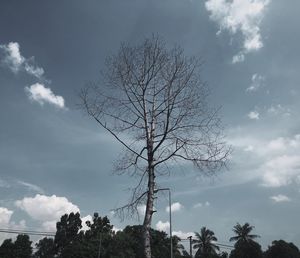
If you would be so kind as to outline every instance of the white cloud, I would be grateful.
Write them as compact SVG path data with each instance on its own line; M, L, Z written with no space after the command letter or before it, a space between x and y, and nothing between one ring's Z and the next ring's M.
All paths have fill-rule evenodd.
M193 205L193 208L199 208L203 207L203 204L201 203L197 203Z
M300 134L295 134L294 136L286 137L280 137L268 139L268 135L263 134L252 137L249 135L249 131L235 131L235 134L228 142L233 145L236 150L235 153L238 153L234 160L242 170L245 170L245 173L241 173L239 179L241 181L258 179L260 180L260 184L266 187L277 187L286 186L292 184L296 184L300 185ZM248 153L242 152L243 151L249 151Z
M280 195L270 197L270 199L271 199L275 202L289 202L291 201L289 197L285 196L286 195L278 194Z
M13 213L13 211L6 209L8 208L0 207L0 226L3 227L7 227L7 226L10 222L11 217Z
M21 56L19 43L15 42L11 42L6 45L0 45L0 50L1 48L4 52L4 60L3 58L2 62L9 66L10 69L15 73L17 73L20 69L25 60L23 56Z
M247 152L251 152L255 149L254 148L252 145L248 145L245 149L244 147L244 151Z
M182 239L186 239L191 236L194 238L195 237L195 233L193 232L185 232L178 230L180 231L172 231L172 235L174 236L175 235Z
M140 217L141 215L141 217L145 215L146 209L146 205L141 205L137 207L138 213Z
M86 225L87 220L88 222L89 220L92 224L93 220L93 217L91 215L87 215L87 216L81 218L82 222L82 230L86 231L87 230L90 228Z
M183 205L178 202L176 202L172 204L171 207L171 211L172 213L175 212L182 210L184 207ZM165 210L167 211L165 212L169 212L169 206L167 206Z
M23 230L26 228L26 224L25 220L22 220L17 223L15 221L11 221L12 216L14 212L4 207L0 207L0 228L9 229ZM3 233L1 233L0 238L0 243L5 239L6 239L12 236L11 235Z
M247 116L248 116L249 119L255 120L259 120L259 113L256 111L252 111L250 112L249 112Z
M238 63L244 62L245 58L245 54L241 52L233 56L232 61L233 64Z
M300 156L296 155L284 155L280 156L277 156L262 165L261 170L263 173L263 185L269 187L278 187L288 185L294 182L298 182L300 179Z
M116 232L121 231L123 231L123 229L115 227L116 226L113 226L112 231Z
M200 208L204 206L210 206L210 202L206 201L205 203L201 203L201 202L194 204L193 207L195 209Z
M3 64L7 65L14 73L17 73L22 70L33 76L37 77L37 78L41 79L44 73L44 72L43 68L39 67L34 64L34 57L29 58L27 59L23 56L21 55L19 43L15 42L11 42L6 45L0 45L0 50L2 50L4 56L2 60L1 60Z
M246 92L252 92L256 91L264 84L265 78L264 76L257 74L253 74L251 80L251 84L246 90Z
M40 187L36 185L26 182L22 181L18 181L17 183L21 185L26 187L28 190L33 191L40 193L44 193L44 190Z
M217 23L221 29L216 33L218 34L222 31L227 30L233 35L241 33L243 37L243 44L242 49L239 54L233 57L233 63L240 62L244 61L244 54L251 52L256 51L263 47L262 37L261 36L260 25L263 18L266 7L271 1L267 0L207 0L205 4L206 9L210 12L210 19Z
M291 116L291 110L289 108L285 107L284 107L280 104L276 105L272 105L269 109L268 107L267 113L270 115L274 116L281 115L287 117Z
M46 221L42 223L42 229L46 231L47 232L56 232L56 225L57 221L55 220L51 220L53 221Z
M36 76L34 77L40 78L42 77L44 73L44 69L43 68L28 64L27 62L24 67L26 72L31 75Z
M279 137L279 138L271 140L266 147L267 147L268 150L273 151L283 151L287 149L288 145L289 144L287 139L282 137Z
M52 104L53 105L59 108L62 108L62 110L65 106L65 102L63 97L58 95L55 95L50 88L45 87L44 85L39 83L35 83L29 87L25 87L25 91L27 92L28 96L31 100L36 101L41 105L43 105L46 103Z
M26 197L21 200L15 201L15 205L26 212L30 217L36 220L43 221L58 221L62 215L71 213L72 212L79 212L79 208L68 200L67 198L63 197L58 197L55 195L49 196L37 194L35 197Z
M170 228L170 224L169 221L164 222L160 221L159 220L156 224L156 229L160 231L163 231L168 233Z

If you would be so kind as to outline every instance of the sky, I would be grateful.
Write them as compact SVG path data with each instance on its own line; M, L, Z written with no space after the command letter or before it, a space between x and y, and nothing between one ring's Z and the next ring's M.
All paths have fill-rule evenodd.
M300 2L296 0L107 0L70 1L1 0L0 5L0 203L0 228L54 231L56 221L65 213L80 211L83 221L90 219L94 212L109 216L114 227L121 230L125 225L142 223L132 219L120 220L110 211L126 203L130 196L129 188L134 186L136 179L125 175L120 176L113 173L113 165L122 150L121 146L78 108L79 100L78 93L86 83L99 80L106 56L116 53L122 41L134 45L153 33L162 36L168 45L181 45L187 55L201 57L204 61L202 76L211 89L210 106L221 107L221 115L228 144L233 148L227 170L220 171L212 178L207 178L191 166L180 163L172 176L157 178L160 186L172 188L172 227L175 234L185 239L204 226L214 231L221 243L227 243L233 234L232 229L235 224L248 222L255 227L254 233L260 235L259 243L265 248L274 240L283 239L300 246L299 219L300 207L300 141L299 101L300 87L299 16ZM162 194L156 201L152 227L161 230L169 231L168 196ZM1 234L0 240L12 236ZM143 214L143 206L138 209Z

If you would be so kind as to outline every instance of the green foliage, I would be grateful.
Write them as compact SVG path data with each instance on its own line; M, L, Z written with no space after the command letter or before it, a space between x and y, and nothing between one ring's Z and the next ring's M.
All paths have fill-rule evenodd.
M57 231L54 239L45 237L35 244L37 250L32 256L32 243L28 235L18 235L15 241L8 239L4 240L0 247L0 258L98 258L99 252L102 258L144 258L144 250L142 237L143 229L142 225L127 226L123 231L114 232L113 227L107 217L100 217L96 212L91 221L86 222L88 228L85 232L81 230L82 224L79 213L71 213L63 215L57 225ZM282 240L274 241L267 251L263 254L260 245L252 239L259 236L250 234L253 228L247 223L242 226L237 224L234 228L236 242L234 248L231 252L229 258L300 258L300 253L298 248L292 243L288 243ZM216 243L217 239L213 231L203 227L196 235L196 239L193 241L194 249L198 249L194 258L227 258L228 254L224 252L218 254L219 248ZM152 258L166 258L170 257L170 237L164 232L151 229ZM184 248L179 237L173 236L172 240L173 244L173 252L174 258L190 258L189 254Z
M18 235L15 241L16 242L12 242L12 239L5 239L0 248L0 257L3 258L31 258L32 254L32 250L31 243L29 236L21 234L22 235Z
M80 229L82 228L80 214L78 213L74 214L73 212L68 215L66 214L62 216L60 221L57 223L56 227L57 229L54 241L55 242L56 250L58 257L63 258L81 258L81 251L80 238L82 237L82 233L78 234Z
M263 253L260 245L254 241L252 240L248 240L250 241L237 241L235 245L234 244L235 249L231 251L229 258L263 258Z
M31 245L32 243L30 240L29 236L24 234L20 234L22 235L18 235L16 240L14 244L15 254L16 256L14 257L23 258L30 258L32 254L32 249Z
M0 257L3 258L14 258L14 242L13 244L12 239L8 239L4 240L4 241L0 247Z
M288 243L282 240L278 240L280 241L273 241L271 246L269 246L267 251L265 253L265 258L300 258L300 253L298 248L292 243Z
M230 241L240 241L247 242L251 240L254 240L255 238L259 238L259 236L254 234L250 234L251 232L254 228L254 226L250 226L250 224L248 223L243 224L245 225L241 225L238 223L234 226L233 231L236 235L230 238Z
M37 250L34 256L34 258L54 258L56 253L54 241L54 239L44 237L46 238L41 239L36 245Z
M193 248L198 250L197 251L195 257L198 258L211 258L215 257L217 252L219 248L214 242L218 241L213 231L210 230L205 227L201 227L200 233L196 232L195 231L196 239L197 240L193 240Z

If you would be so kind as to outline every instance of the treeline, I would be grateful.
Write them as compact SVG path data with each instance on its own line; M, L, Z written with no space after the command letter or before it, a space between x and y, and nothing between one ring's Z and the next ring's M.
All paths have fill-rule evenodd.
M6 238L0 247L0 258L102 258L143 258L142 226L138 225L125 227L122 231L115 232L107 217L101 217L95 212L92 221L86 222L88 229L84 231L82 229L82 223L79 213L72 213L63 215L56 226L56 232L54 237L46 237L40 240L33 246L29 236L25 234L18 235L15 241ZM246 223L245 225L237 224L233 230L235 234L230 240L235 242L233 250L228 254L224 252L220 252L220 246L217 242L217 238L212 231L204 227L196 234L192 242L196 258L300 258L300 253L298 248L292 243L287 243L283 240L275 241L268 248L264 253L261 247L255 240L259 236L251 234L253 227ZM166 258L170 257L170 239L166 233L151 229L152 253L152 258ZM173 258L191 257L182 244L179 237L173 236Z

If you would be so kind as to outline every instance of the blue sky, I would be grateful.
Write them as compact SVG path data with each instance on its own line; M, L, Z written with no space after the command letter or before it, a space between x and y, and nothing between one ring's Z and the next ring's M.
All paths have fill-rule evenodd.
M172 188L173 202L173 229L178 235L185 237L205 226L213 230L221 242L226 243L232 234L231 230L236 222L248 222L255 226L255 233L261 235L260 243L265 247L276 239L283 239L300 245L299 222L297 215L300 211L300 150L299 91L300 75L299 48L300 32L299 1L251 0L138 0L42 1L30 1L4 0L0 4L0 171L0 228L48 230L52 231L56 221L64 212L80 211L83 218L87 219L96 211L103 215L109 215L116 228L140 222L132 220L122 222L111 215L110 210L126 203L129 197L128 188L133 186L137 179L112 174L113 164L122 150L113 138L80 111L77 106L79 102L78 93L87 82L99 80L106 56L116 52L121 42L138 43L145 37L155 33L161 35L169 45L180 44L185 50L186 54L200 56L205 61L202 71L202 77L211 88L210 106L222 106L221 112L227 140L234 148L227 171L221 171L213 178L205 178L191 166L181 164L174 168L174 176L158 178L160 186ZM156 204L158 212L154 215L153 228L168 230L167 196L161 195Z

